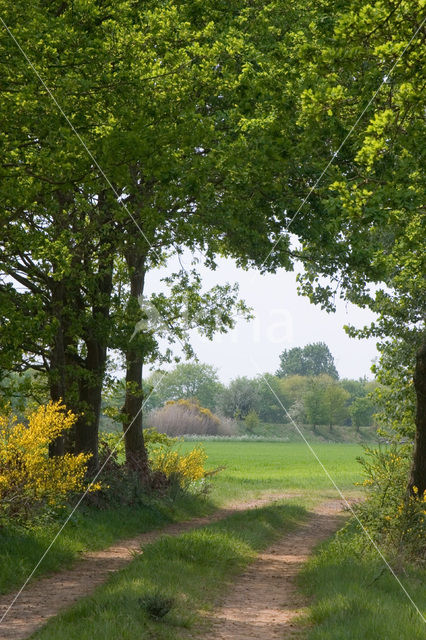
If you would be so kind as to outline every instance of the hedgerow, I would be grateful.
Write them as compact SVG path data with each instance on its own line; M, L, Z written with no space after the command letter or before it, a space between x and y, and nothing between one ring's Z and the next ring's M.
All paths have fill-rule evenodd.
M412 456L412 445L394 442L385 447L365 448L364 456L358 459L363 468L364 480L362 484L366 492L366 499L356 506L357 513L364 526L376 542L396 557L419 561L426 559L426 495L418 496L417 488L414 488L414 496L407 491L408 479Z

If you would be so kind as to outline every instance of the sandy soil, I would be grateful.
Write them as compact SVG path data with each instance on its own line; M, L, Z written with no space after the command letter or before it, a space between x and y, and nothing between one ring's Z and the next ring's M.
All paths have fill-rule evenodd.
M140 553L143 546L153 542L163 535L176 535L223 519L236 512L259 507L277 500L301 495L296 493L271 493L254 500L231 504L210 516L192 519L181 523L171 524L160 530L151 531L120 542L104 550L86 553L82 557L71 569L41 578L29 584L13 603L16 593L0 596L0 620L7 613L0 625L0 640L22 640L41 627L51 617L56 615L83 597L90 595L96 587L106 581L111 573L122 568L131 561L135 554Z
M296 618L307 604L296 586L295 577L315 546L329 537L343 524L342 506L340 502L334 501L322 504L314 510L309 520L258 556L256 560L237 580L225 594L223 603L208 618L206 626L210 626L210 631L202 634L203 640L273 640L300 637L304 630L294 624Z

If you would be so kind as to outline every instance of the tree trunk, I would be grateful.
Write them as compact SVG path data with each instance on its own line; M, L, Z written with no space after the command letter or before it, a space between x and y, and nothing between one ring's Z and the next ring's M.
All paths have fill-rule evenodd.
M98 467L98 437L101 402L102 387L106 361L106 350L105 345L99 343L95 340L87 342L87 355L86 362L87 368L83 373L84 378L80 385L79 404L78 417L75 426L75 453L90 453L91 457L88 463L88 471L89 475L95 473Z
M144 441L142 421L142 405L143 401L142 390L142 369L143 363L142 358L137 356L134 352L130 351L126 355L127 364L126 371L126 391L125 402L123 408L123 424L126 458L127 465L137 471L143 481L148 481L149 477L149 469L147 453Z
M416 360L416 365L414 375L414 384L416 395L416 429L415 444L409 486L409 492L415 495L414 488L417 487L417 494L420 498L426 490L426 343L425 341L417 353Z
M90 453L91 457L88 464L88 472L92 475L98 468L98 441L103 382L104 380L110 331L110 308L113 283L113 260L110 250L106 249L105 255L101 256L99 270L96 278L97 292L97 297L93 302L90 321L86 329L85 343L87 352L80 382L79 405L79 415L75 426L76 442L76 453Z
M149 470L148 458L143 436L142 417L142 409L143 399L142 386L143 354L140 347L132 348L132 338L125 353L126 363L126 385L125 402L122 409L123 417L123 426L126 456L126 464L137 471L142 481L148 484L150 475ZM145 276L145 264L146 256L135 247L125 255L129 269L130 289L129 310L132 317L131 308L143 293Z
M65 373L65 345L63 321L62 313L64 302L64 289L61 282L52 290L52 312L58 323L57 330L54 339L50 354L49 370L48 375L50 395L52 402L65 401L66 392ZM61 435L49 444L49 457L60 456L65 454L65 436Z

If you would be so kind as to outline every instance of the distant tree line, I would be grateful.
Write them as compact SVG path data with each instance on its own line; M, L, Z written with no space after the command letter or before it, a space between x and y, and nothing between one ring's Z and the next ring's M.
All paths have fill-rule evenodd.
M275 375L270 373L251 378L244 376L236 377L226 385L220 382L216 368L210 365L201 363L181 363L165 374L157 370L144 380L144 391L147 397L146 412L149 421L149 414L163 407L167 402L185 399L197 400L199 405L224 418L240 420L253 420L253 416L266 423L287 423L291 418L299 423L311 425L314 430L320 425L327 425L331 431L334 425L360 426L372 426L376 406L371 394L377 386L376 381L344 379L339 379L333 356L325 343L315 343L284 351L280 357L280 366ZM109 407L107 413L114 414L114 401L117 408L121 405L120 385L105 402ZM121 393L125 392L122 384Z

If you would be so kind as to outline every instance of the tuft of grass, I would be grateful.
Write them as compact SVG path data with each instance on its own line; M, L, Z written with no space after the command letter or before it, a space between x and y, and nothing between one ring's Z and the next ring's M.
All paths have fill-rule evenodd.
M139 599L139 603L152 619L159 620L169 613L175 603L174 598L169 597L158 590L154 592L145 594L142 598Z
M425 636L425 626L420 616L408 599L398 583L375 552L364 548L360 554L358 535L349 528L345 533L341 542L341 534L321 547L306 565L299 578L300 586L314 601L307 618L314 626L306 633L307 640L358 640L363 637L372 640L422 640ZM398 577L424 615L426 614L426 592L424 588L424 572L418 568L408 567Z
M266 547L279 536L297 526L307 515L306 509L299 504L274 504L274 505L246 512L237 513L222 521L175 537L166 536L145 548L144 553L133 560L126 568L112 576L106 584L96 590L93 596L82 601L66 612L49 622L44 629L32 636L38 640L132 640L143 637L158 640L175 640L188 637L188 629L202 637L202 617L199 612L209 610L224 586L252 560L258 551ZM145 593L164 593L176 603L172 610L161 619L154 619L145 608L138 604Z

